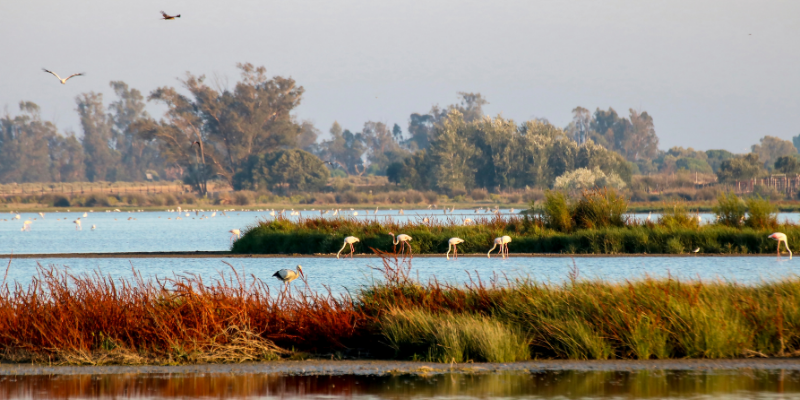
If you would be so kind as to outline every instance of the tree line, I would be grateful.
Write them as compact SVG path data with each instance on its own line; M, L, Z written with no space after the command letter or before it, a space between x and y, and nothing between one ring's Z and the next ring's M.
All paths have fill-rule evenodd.
M164 86L145 95L121 81L110 82L115 98L106 104L101 93L84 93L75 98L82 133L60 132L52 122L44 121L36 104L22 101L18 115L6 114L0 121L0 183L31 182L181 180L202 194L206 192L210 180L219 180L236 189L315 191L324 187L330 176L365 175L384 175L398 187L453 193L479 188L492 191L525 188L551 188L556 184L568 187L574 180L612 182L618 187L629 183L633 174L669 173L679 170L717 173L721 181L754 177L773 171L785 173L800 173L796 147L790 142L766 135L747 155L735 155L724 150L697 151L680 147L660 151L652 115L632 108L626 117L613 110L574 108L572 121L561 129L543 118L519 123L506 118L486 116L482 108L489 102L479 93L459 92L460 102L442 107L434 106L426 113L410 114L406 132L397 124L367 121L359 131L347 129L335 122L329 130L329 137L320 141L321 132L310 122L298 119L293 113L302 100L304 89L291 78L266 76L266 68L238 63L241 79L230 89L208 84L206 77L186 73L179 88ZM162 118L154 118L145 111L147 102L157 103L167 108Z

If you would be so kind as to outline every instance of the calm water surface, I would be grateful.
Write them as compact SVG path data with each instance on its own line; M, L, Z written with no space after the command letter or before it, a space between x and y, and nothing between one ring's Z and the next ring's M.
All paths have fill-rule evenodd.
M211 212L184 212L180 213L174 212L90 212L83 218L83 213L69 212L46 213L44 219L36 213L0 214L0 254L92 253L97 252L155 252L178 251L221 251L230 249L230 229L242 229L255 225L257 221L273 218L268 211L230 211L225 213L217 212L213 218ZM475 213L473 209L461 210L446 214L441 210L405 210L403 215L399 215L399 209L380 209L376 215L373 210L348 210L338 215L363 219L392 220L396 221L419 220L425 217L442 222L463 223L464 219L488 218L493 216L485 212ZM306 217L320 217L320 211L301 211L299 215L293 217L287 209L285 215L291 219ZM778 216L780 221L800 222L800 213L783 213ZM714 221L714 214L700 214L705 224ZM648 214L630 214L633 218L644 220ZM25 221L30 221L30 231L21 231ZM82 230L77 230L74 222L77 218L81 219ZM514 215L511 210L504 209L500 211L502 216ZM328 211L324 218L338 218ZM654 213L652 220L657 220L658 216Z
M117 398L150 399L180 398L191 399L222 399L301 398L412 399L430 398L435 399L469 398L556 399L793 399L800 398L800 376L797 371L767 370L739 370L706 372L664 371L613 372L607 371L574 371L472 375L448 374L425 377L407 375L391 376L293 376L258 374L144 374L33 376L0 376L0 397L6 399L108 399Z
M796 276L800 268L800 258L791 260L784 256L779 262L775 256L748 257L588 257L562 258L512 257L508 259L477 257L462 257L457 260L447 260L443 257L418 257L411 260L411 275L421 281L427 281L434 277L443 283L464 283L479 276L483 281L495 280L504 285L507 279L529 277L540 282L560 283L568 279L571 271L576 267L580 278L597 278L615 281L648 277L673 277L683 279L723 280L749 284ZM271 276L277 270L302 265L310 287L315 290L324 290L326 285L336 293L344 293L346 289L352 291L381 278L382 274L373 268L381 269L383 265L380 258L362 258L344 259L313 257L292 258L146 258L122 259L116 258L12 259L8 273L8 281L27 284L37 272L37 265L67 268L72 274L89 274L98 271L116 278L131 278L133 268L146 278L171 277L177 274L192 274L202 276L204 280L219 279L222 273L230 276L231 268L225 262L233 266L241 276L254 276L277 288L282 287L281 283ZM8 265L9 259L0 259L0 266Z

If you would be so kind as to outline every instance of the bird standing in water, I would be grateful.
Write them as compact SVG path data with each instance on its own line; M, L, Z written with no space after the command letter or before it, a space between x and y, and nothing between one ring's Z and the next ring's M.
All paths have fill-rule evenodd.
M230 242L232 243L232 241L234 238L235 236L238 240L241 236L241 231L238 229L233 229L228 232L232 234L230 238Z
M337 254L337 258L338 260L340 254L345 248L349 243L351 250L350 256L351 254L351 259L354 252L354 248L353 244L358 242L361 240L354 236L349 236L344 239L344 244Z
M490 254L497 246L499 243L500 247L499 252L502 256L502 258L506 258L508 255L508 244L512 241L511 237L506 235L507 236L498 237L494 239L494 245L487 254L487 258L490 258Z
M413 250L410 244L412 237L406 234L400 234L396 236L391 232L388 233L393 237L393 245L396 247L397 244L401 244L401 253L404 253L406 244L408 245L409 251L413 253Z
M776 232L768 236L768 238L773 239L777 241L777 255L779 259L780 257L780 246L781 242L783 242L790 256L789 258L792 259L792 253L788 245L788 240L787 236L783 233L779 232Z
M457 237L453 237L448 240L448 250L446 254L447 259L449 260L449 255L451 247L453 248L454 252L454 259L457 259L457 245L462 243L465 241L462 239Z
M297 265L296 270L282 269L276 272L273 276L285 283L287 288L289 283L301 276L305 279L302 269L301 265Z

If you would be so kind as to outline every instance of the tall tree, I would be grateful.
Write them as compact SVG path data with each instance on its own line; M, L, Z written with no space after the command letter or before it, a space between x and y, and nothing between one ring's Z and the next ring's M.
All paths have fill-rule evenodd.
M51 138L49 143L51 172L52 180L56 182L73 182L85 180L85 157L81 143L72 133L66 136L56 135Z
M113 122L112 134L116 149L120 157L120 167L117 173L117 180L134 181L144 180L148 170L158 171L162 169L162 165L156 141L152 139L145 139L134 129L139 123L151 119L145 110L144 98L138 90L129 88L127 84L121 81L111 81L110 85L118 98L109 105L110 115Z
M447 117L441 123L436 126L434 135L430 148L430 155L435 167L433 172L436 185L440 190L449 191L471 189L474 185L476 170L471 159L476 152L475 146L470 143L468 129L470 129L459 110L451 110Z
M574 140L579 144L587 143L585 142L589 137L589 132L591 128L591 121L592 123L591 113L588 109L578 106L572 110L573 114L573 122L575 129L575 133Z
M85 155L86 173L88 180L93 182L102 181L117 181L116 175L119 159L119 154L115 149L115 144L113 133L113 119L106 112L102 99L102 94L90 92L79 95L76 99L78 111L83 132L82 143Z
M58 138L57 130L54 124L41 119L39 107L35 103L22 101L19 105L21 114L14 117L7 115L0 120L0 163L0 182L6 183L17 182L45 182L53 180L50 169L50 143Z
M766 136L760 139L760 144L756 144L751 147L753 153L757 154L760 161L762 161L764 166L768 168L772 168L776 160L780 157L794 155L798 153L798 151L790 141L771 136Z
M408 153L402 149L396 139L397 135L390 131L386 125L380 122L367 121L365 124L361 134L368 150L367 158L370 163L369 167L370 173L381 175L385 175L388 165L393 162L402 160Z
M367 150L362 133L353 133L347 129L343 131L341 125L335 121L330 129L331 139L321 142L321 155L323 159L339 166L349 174L355 174L359 175L365 172L364 161L362 158Z

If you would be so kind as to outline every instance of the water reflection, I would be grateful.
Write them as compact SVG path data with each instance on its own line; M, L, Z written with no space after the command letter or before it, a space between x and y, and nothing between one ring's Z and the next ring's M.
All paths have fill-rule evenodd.
M78 398L256 398L337 397L403 399L410 398L446 398L459 397L492 398L654 398L800 398L800 373L796 371L746 369L734 371L691 372L685 371L572 371L467 375L453 374L426 376L399 375L395 376L292 376L261 374L133 374L0 377L0 397L5 399Z

